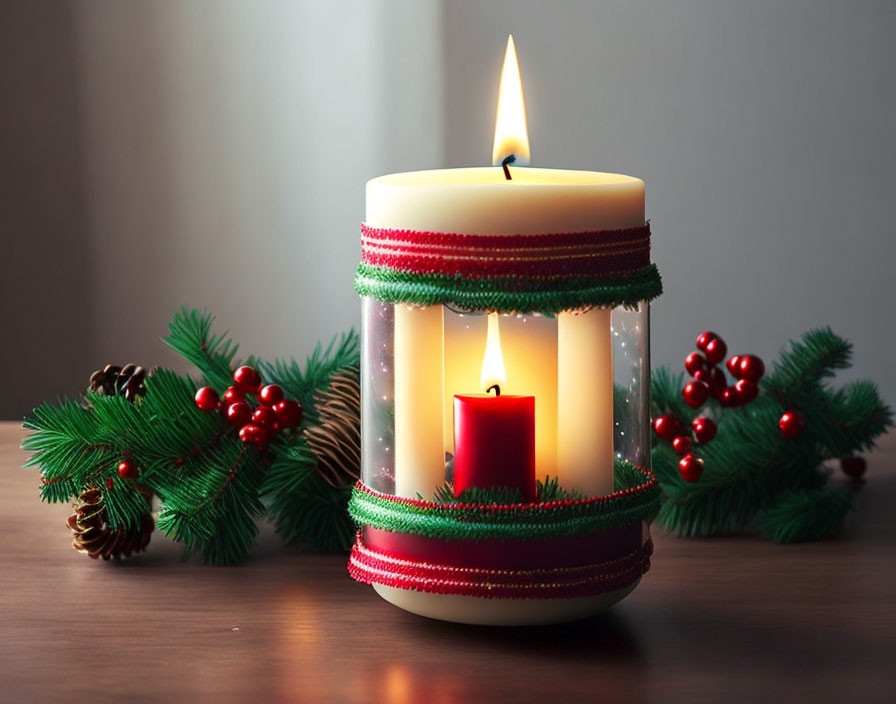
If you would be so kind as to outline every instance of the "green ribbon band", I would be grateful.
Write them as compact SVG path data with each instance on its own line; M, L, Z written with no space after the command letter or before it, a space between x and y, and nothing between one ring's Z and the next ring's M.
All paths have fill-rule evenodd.
M625 526L635 522L652 521L658 513L661 502L661 490L652 475L623 460L617 460L615 470L615 494L603 500L575 502L548 502L540 506L527 505L518 509L484 505L447 504L408 502L389 496L373 494L360 487L354 488L349 505L349 513L359 527L367 526L393 532L417 534L425 537L452 540L529 540L592 534Z
M634 272L597 278L589 277L551 277L540 279L523 279L516 277L467 278L440 274L416 274L360 264L355 276L355 291L362 296L370 296L384 302L413 304L426 306L440 304L449 305L466 310L480 310L507 313L538 313L552 315L563 311L595 307L636 307L640 301L651 301L662 293L661 277L655 263Z

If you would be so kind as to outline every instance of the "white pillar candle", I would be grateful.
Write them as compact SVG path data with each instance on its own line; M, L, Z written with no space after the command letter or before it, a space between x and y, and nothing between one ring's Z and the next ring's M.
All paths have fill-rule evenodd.
M557 476L562 486L589 496L604 495L612 491L614 474L613 367L610 321L611 313L610 309L594 309L587 312L565 312L558 315L558 409L557 420L558 436Z
M445 460L442 433L443 421L444 371L443 306L415 307L396 303L394 313L394 355L395 495L413 499L420 495L430 500L435 489L445 482Z
M644 224L644 183L638 178L615 174L511 166L513 180L507 181L500 167L483 167L390 174L368 181L366 223L372 227L486 235L537 234L636 227ZM612 394L612 366L604 364L599 370L589 345L598 337L595 328L602 325L601 350L609 340L609 314L598 324L599 314L587 313L569 330L575 331L562 346L556 335L540 331L526 338L526 354L519 354L513 344L514 328L508 327L504 353L508 371L507 393L536 396L536 452L538 476L556 473L564 484L568 467L588 467L602 479L580 483L575 468L568 478L589 495L595 487L612 487ZM396 401L396 485L427 495L445 480L409 451L401 461L403 438L415 433L414 446L433 448L437 443L450 450L451 425L450 404L454 394L477 390L484 334L459 343L451 331L465 324L449 314L445 356L440 333L437 341L422 341L424 322L410 330L412 314L400 316L396 306L395 397ZM570 399L574 406L596 414L595 405L607 406L598 416L607 419L605 429L586 428L586 433L603 433L601 445L559 427L567 415L560 407L559 396ZM412 388L404 379L423 379L440 365L445 367L446 383L440 411L435 411L430 397L408 393L406 402L399 399L399 390ZM583 369L559 376L558 359L590 359ZM582 374L601 375L603 386L586 387ZM399 337L408 342L407 356L400 360ZM440 305L426 309L432 316L441 315ZM559 457L573 458L575 463L559 466ZM595 394L587 404L582 395ZM398 405L409 403L401 412ZM430 379L430 392L436 383Z

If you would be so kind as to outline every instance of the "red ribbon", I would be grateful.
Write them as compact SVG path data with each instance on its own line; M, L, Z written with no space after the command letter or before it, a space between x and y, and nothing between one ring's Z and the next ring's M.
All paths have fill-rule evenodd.
M361 536L363 544L373 551L407 560L438 563L462 567L516 570L523 569L548 569L558 567L570 567L614 560L641 547L649 535L646 523L636 522L623 527L594 534L521 541L492 539L458 539L448 540L423 536L418 534L393 532L368 526L362 527Z
M550 566L531 567L526 569L505 569L493 565L475 567L439 562L440 551L445 558L444 549L435 550L426 560L377 549L365 541L365 536L359 531L348 564L349 574L359 582L441 594L450 594L490 598L568 598L594 596L624 588L640 578L649 568L653 545L649 537L632 549L608 560L593 561L583 564L565 565L576 546L571 544L571 553ZM498 544L487 548L496 562L501 563L500 552L515 544L508 542L493 541ZM525 555L533 546L533 542L517 543L518 555ZM611 545L623 535L605 538ZM536 546L532 554L537 554L544 546ZM557 541L534 541L549 543Z
M524 235L479 235L376 228L361 224L362 262L369 265L417 275L431 274L483 278L498 276L537 277L599 277L636 271L650 264L650 224L634 228L563 233Z

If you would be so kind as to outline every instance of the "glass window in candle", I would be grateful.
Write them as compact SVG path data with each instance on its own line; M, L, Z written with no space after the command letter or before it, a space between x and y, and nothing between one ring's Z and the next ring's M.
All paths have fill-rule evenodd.
M394 306L369 297L362 297L361 399L362 403L362 479L366 485L378 491L391 494L395 492L394 454L394 349L393 344L394 322Z
M649 304L641 302L636 309L618 308L612 312L611 322L613 342L614 394L614 444L616 456L644 467L650 467L650 425L649 412L650 358L648 329L649 325Z
M613 457L649 467L649 305L572 311L550 316L460 311L448 306L418 307L386 303L364 296L362 348L363 455L362 476L366 485L382 492L429 499L446 481L453 482L457 432L456 397L484 395L493 380L485 371L490 317L500 332L500 393L506 397L532 397L534 406L535 477L540 480L557 477L564 487L592 495L613 491ZM396 397L400 394L408 408L396 427ZM405 447L404 458L396 461L396 446ZM494 436L494 446L501 447L508 439ZM434 397L443 399L435 414ZM486 469L482 476L501 476ZM396 335L400 343L396 354Z

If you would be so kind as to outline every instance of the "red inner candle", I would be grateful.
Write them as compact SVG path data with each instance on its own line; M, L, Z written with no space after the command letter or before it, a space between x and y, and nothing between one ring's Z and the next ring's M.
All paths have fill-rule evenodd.
M454 395L455 460L454 465L454 492L457 497L468 487L485 488L500 487L519 488L524 501L534 501L536 497L534 396L497 395Z

